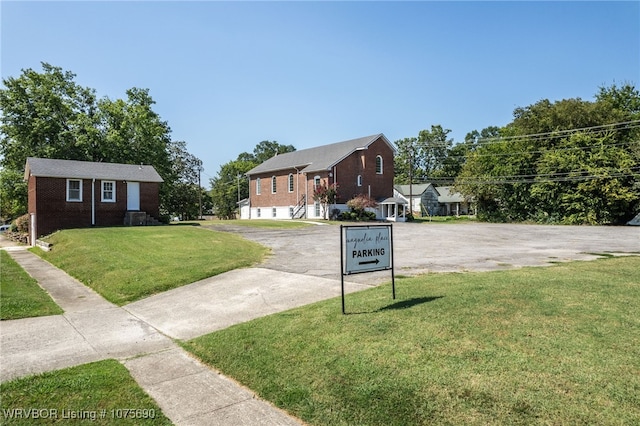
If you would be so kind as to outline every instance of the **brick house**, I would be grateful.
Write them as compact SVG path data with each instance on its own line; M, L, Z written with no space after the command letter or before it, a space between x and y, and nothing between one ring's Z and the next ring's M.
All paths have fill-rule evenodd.
M271 158L246 173L249 179L249 198L241 204L241 218L247 219L270 218L276 219L307 218L327 218L333 210L347 211L346 202L357 195L366 194L377 200L380 204L376 213L378 218L383 219L395 216L397 200L393 200L394 158L395 148L383 134L369 136L278 155ZM338 188L336 204L329 207L330 212L325 212L320 204L313 201L314 187L321 185L330 186L335 184Z
M48 234L58 229L131 224L146 224L159 216L159 185L163 180L152 166L37 158L29 157L26 162L24 178L28 183L28 212L31 217L31 241L33 245L37 237Z

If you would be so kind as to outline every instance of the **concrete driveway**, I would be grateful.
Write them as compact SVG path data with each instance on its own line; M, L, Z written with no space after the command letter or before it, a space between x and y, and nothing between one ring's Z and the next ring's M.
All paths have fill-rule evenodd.
M554 263L575 260L593 260L600 254L640 254L640 227L560 226L505 224L467 223L396 223L392 225L395 268L395 274L411 276L430 272L473 271L484 271L532 266L547 266ZM314 225L300 229L269 229L227 225L223 221L208 226L214 229L237 233L271 248L273 253L261 267L274 270L340 280L340 226L331 224ZM376 284L390 280L390 272L385 271L348 276L348 281L370 284Z

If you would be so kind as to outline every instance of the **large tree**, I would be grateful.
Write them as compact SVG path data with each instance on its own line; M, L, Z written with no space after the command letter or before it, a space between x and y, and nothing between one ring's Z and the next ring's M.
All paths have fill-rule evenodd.
M264 140L257 144L252 153L243 152L238 156L237 160L247 161L251 161L257 164L260 164L276 155L296 151L295 147L292 145L283 145L275 141Z
M14 219L24 214L27 210L27 184L23 177L23 173L15 170L7 169L0 169L0 223Z
M459 155L458 151L452 151L453 140L448 136L451 130L445 129L440 125L432 125L430 130L421 130L417 137L404 138L395 142L397 152L394 159L395 183L404 184L429 181L435 179L451 179L447 173L452 173L456 171L456 166L449 157Z
M222 165L216 177L211 179L211 196L215 211L217 216L222 219L232 219L236 217L239 201L249 197L249 183L245 173L263 162L276 155L296 151L294 145L283 145L275 141L264 140L257 144L252 153L244 152L238 155L237 159L229 162Z
M222 165L216 177L211 179L211 195L216 215L221 219L235 219L238 208L238 202L248 197L249 193L248 181L244 174L255 167L256 163L244 160L235 160Z
M640 210L640 93L631 85L601 87L593 102L577 98L551 102L545 99L530 106L515 108L513 122L498 131L500 137L477 141L477 146L468 156L456 183L457 188L476 200L480 217L488 220L513 221L531 220L541 222L580 224L624 223Z
M31 69L23 70L21 76L3 79L4 89L0 90L0 106L2 113L0 128L0 153L2 166L7 169L20 170L24 168L26 158L30 156L38 157L83 160L87 159L86 147L97 143L98 133L95 126L97 110L95 92L91 89L82 87L74 82L74 73L43 63L43 72L39 73Z
M143 163L153 165L164 180L160 194L161 210L172 214L172 198L178 190L174 186L183 183L182 177L176 174L171 149L170 127L153 109L154 102L147 89L133 88L126 91L126 99L97 98L93 89L83 87L74 82L75 74L42 62L42 73L29 69L23 70L20 76L3 79L4 86L0 91L0 107L2 114L0 125L0 164L4 170L11 171L3 174L4 179L13 179L23 171L27 156L86 161L136 164ZM22 213L26 213L26 190L24 194L11 194L25 201L19 203ZM11 181L10 185L19 186L19 182Z
M178 216L183 220L189 220L201 217L204 212L208 212L212 206L211 198L208 192L203 189L201 185L202 161L187 151L186 142L182 141L172 141L169 146L169 152L171 168L171 176L175 184L167 188L167 199L166 208L167 212L174 216Z

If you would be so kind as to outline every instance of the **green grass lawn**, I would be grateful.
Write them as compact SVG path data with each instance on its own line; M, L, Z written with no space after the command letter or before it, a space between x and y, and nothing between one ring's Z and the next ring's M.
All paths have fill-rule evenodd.
M340 297L256 320L186 342L185 347L204 360L289 412L314 425L410 425L457 424L471 425L540 424L640 425L640 256L555 265L550 267L481 273L432 274L421 277L397 279L397 301L391 300L390 284L346 296L347 315L341 315Z
M300 220L280 220L258 219L247 220L243 219L241 220L221 220L198 222L202 225L228 225L274 229L299 229L313 225L311 223Z
M1 404L0 423L10 425L45 424L150 425L172 425L171 421L165 417L158 406L137 384L124 366L115 360L106 360L19 379L0 384ZM28 413L30 418L24 418Z
M62 310L41 287L37 284L36 280L29 276L10 256L6 251L0 249L0 319L5 320L39 316L62 314Z
M414 221L418 223L453 223L474 222L477 220L475 216L463 215L458 216L423 216L425 217L417 216L414 217Z
M45 240L54 244L52 251L46 252L34 247L34 252L95 290L108 300L120 306L163 291L184 285L237 268L248 267L261 261L268 252L267 248L230 233L218 232L195 226L159 226L155 227L120 227L64 230L53 234Z

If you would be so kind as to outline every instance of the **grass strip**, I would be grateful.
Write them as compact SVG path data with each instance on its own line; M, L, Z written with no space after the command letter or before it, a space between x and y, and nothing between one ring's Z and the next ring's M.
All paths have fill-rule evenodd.
M199 222L203 225L211 226L224 225L228 225L259 228L274 229L299 229L314 225L308 221L286 219L288 220L258 219L247 220L241 219L243 220L229 220L213 221Z
M262 397L313 425L413 425L454 424L477 425L533 424L640 424L640 256L563 264L549 267L480 273L435 274L397 280L398 301L391 301L389 285L346 296L348 315L342 315L338 298L258 319L186 342L185 347L203 360L257 392Z
M166 418L154 401L140 388L124 366L115 360L106 360L18 379L0 384L0 392L2 396L0 418L3 425L49 424L146 425L172 425L171 421Z
M120 227L64 230L53 234L46 239L53 244L53 249L47 253L35 248L34 252L95 290L108 300L118 305L123 305L165 291L235 269L251 266L261 261L268 252L267 248L236 235L193 226L161 226L157 227Z
M458 216L414 216L414 221L418 223L438 223L453 224L457 224L465 222L477 222L476 216L464 215Z
M48 293L41 288L37 283L37 281L27 274L13 259L5 250L0 250L0 320L6 320L17 319L40 316L63 314L62 310L51 298Z

